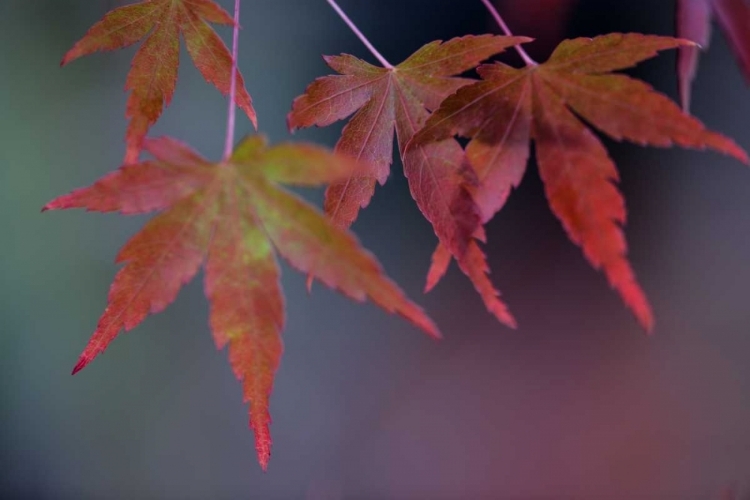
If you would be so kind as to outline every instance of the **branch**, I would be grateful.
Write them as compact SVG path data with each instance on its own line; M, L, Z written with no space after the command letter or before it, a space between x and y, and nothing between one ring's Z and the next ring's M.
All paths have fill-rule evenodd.
M368 49L378 60L384 68L392 69L393 67L378 51L338 5L335 0L326 0L336 12Z
M506 36L513 36L513 35L509 28L502 18L499 13L490 0L481 0L500 27L503 32ZM539 64L529 56L521 45L515 45L514 47L527 66L536 66Z
M235 0L233 36L232 57L232 63L230 75L230 85L228 110L227 127L223 159L227 160L232 154L234 144L236 117L236 107L235 103L237 90L236 89L236 83L238 68L239 25L240 9L240 0Z

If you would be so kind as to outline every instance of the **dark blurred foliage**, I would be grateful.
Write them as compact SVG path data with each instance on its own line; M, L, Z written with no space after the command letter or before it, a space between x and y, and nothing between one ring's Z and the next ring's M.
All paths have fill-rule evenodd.
M74 378L68 375L105 304L116 251L146 219L74 212L38 214L43 203L116 167L123 154L125 77L134 49L87 58L61 70L57 65L64 51L107 10L110 0L5 0L0 3L0 443L0 499L167 499L302 498L310 500L356 498L710 499L729 484L744 499L750 489L750 264L750 171L736 162L712 153L644 148L605 141L622 174L621 188L628 200L630 256L658 316L655 335L647 339L601 275L591 269L549 212L535 166L488 230L492 275L520 322L519 331L505 330L487 314L466 279L454 268L436 290L425 297L420 292L435 239L410 197L397 161L391 178L353 228L391 274L441 325L446 340L434 343L400 320L317 287L308 297L302 277L285 269L284 282L289 306L285 353L272 400L274 453L267 475L257 466L240 387L211 340L200 279L185 288L174 305L116 341L107 353ZM274 140L286 140L285 115L293 98L314 78L328 72L319 55L346 52L373 60L322 0L244 1L241 66L256 104L262 130ZM563 1L497 2L517 33L540 38L529 50L542 61L560 38L624 31L673 34L673 2L580 0L567 12ZM396 63L430 40L496 30L479 1L418 0L340 1L386 57ZM692 109L698 117L750 149L750 95L723 40L717 35L698 72ZM210 158L220 155L226 101L184 63L175 100L153 132L185 139ZM665 54L631 72L675 97L674 54ZM296 138L334 145L339 127L298 132ZM304 193L318 203L321 192Z

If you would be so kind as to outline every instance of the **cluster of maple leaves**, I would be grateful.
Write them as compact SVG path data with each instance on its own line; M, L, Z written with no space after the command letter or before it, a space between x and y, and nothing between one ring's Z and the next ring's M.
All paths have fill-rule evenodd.
M599 138L582 120L609 137L645 145L711 148L748 163L747 153L729 139L711 131L645 83L612 71L628 68L669 48L688 49L680 63L684 100L695 66L695 46L685 40L636 34L616 34L562 41L546 63L516 68L497 62L477 66L508 48L531 41L523 37L480 35L428 43L399 65L380 68L348 54L324 58L336 74L317 79L293 103L288 119L289 129L327 125L351 116L333 153L314 145L285 143L270 148L259 134L243 139L229 158L211 163L180 142L169 138L148 139L146 135L172 97L177 80L180 35L184 38L189 55L204 77L226 95L235 74L236 102L257 128L251 98L228 50L209 23L234 25L232 17L212 0L147 0L112 10L64 56L63 65L92 52L122 48L146 38L134 57L126 82L128 124L124 165L91 185L50 201L44 210L74 208L128 214L160 212L121 249L116 261L124 264L111 285L106 308L73 373L81 370L122 331L131 329L172 302L182 287L205 265L205 292L210 305L210 326L219 349L228 344L230 362L243 387L261 465L266 468L271 449L269 398L281 355L284 309L277 254L297 269L356 300L369 299L387 311L399 314L435 338L441 335L432 321L386 276L374 257L362 249L348 229L390 173L394 131L411 194L439 240L427 278L428 291L437 284L453 258L472 282L490 312L511 328L517 324L487 275L489 271L480 243L485 241L484 225L499 211L524 174L532 140L550 208L591 264L603 273L646 330L653 328L653 314L628 262L622 226L626 216L623 198L616 188L617 171ZM282 187L327 185L323 214ZM709 5L720 13L729 0L682 1L682 15L708 23ZM456 77L475 68L481 79ZM463 149L455 136L470 139ZM143 150L154 158L139 162Z

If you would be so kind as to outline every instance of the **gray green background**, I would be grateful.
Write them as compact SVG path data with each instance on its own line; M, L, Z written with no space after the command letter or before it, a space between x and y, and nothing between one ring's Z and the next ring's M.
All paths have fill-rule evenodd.
M727 485L750 495L750 169L715 153L652 149L606 142L621 170L630 217L627 229L633 263L658 317L655 336L647 339L601 275L591 269L549 212L534 165L504 211L488 226L488 250L494 278L521 324L517 332L502 327L487 314L468 282L455 268L432 294L420 293L435 238L411 200L397 161L391 178L353 228L367 247L376 253L388 271L437 321L447 338L434 343L402 321L368 305L355 304L318 286L307 296L303 278L284 267L288 313L284 356L272 399L274 449L268 474L259 470L239 385L233 378L224 353L216 351L207 326L207 309L199 278L184 289L173 306L116 340L107 352L74 378L68 375L106 303L115 253L147 218L68 212L39 214L44 203L117 167L124 150L124 80L134 49L90 57L59 69L60 56L114 3L103 0L1 0L0 5L0 499L342 499L347 498L710 499ZM329 73L319 55L346 52L373 60L322 0L244 0L240 63L257 108L262 130L274 141L289 139L284 120L293 98L314 78ZM387 58L397 63L427 41L494 29L478 0L340 1ZM750 149L750 94L718 29L695 84L694 114ZM223 142L226 101L202 80L184 53L175 101L152 132L184 139L210 158L218 158ZM569 36L591 36L613 30L673 34L673 2L581 1L560 33ZM675 97L674 53L643 64L635 74ZM540 13L524 19L522 34L554 38ZM339 127L298 132L295 137L333 146ZM506 1L506 12L516 12L524 2ZM250 124L240 116L239 133L250 133ZM542 44L533 53L542 60L550 49ZM321 192L304 192L319 204Z

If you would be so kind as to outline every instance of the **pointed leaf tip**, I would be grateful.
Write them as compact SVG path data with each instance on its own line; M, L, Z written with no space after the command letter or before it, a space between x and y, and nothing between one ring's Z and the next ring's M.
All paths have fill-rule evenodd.
M441 332L433 322L428 320L428 322L424 325L417 324L419 327L426 332L429 336L435 340L442 340L443 336Z
M91 360L91 359L85 356L81 356L71 372L71 375L75 375L79 372L85 367L86 367Z
M644 293L641 297L636 297L636 300L631 296L620 291L626 304L631 310L635 316L636 319L648 336L653 335L653 331L655 326L655 321L652 309Z
M268 470L268 466L270 462L270 450L266 450L262 451L258 451L258 456L259 464L263 472L266 473Z
M271 440L270 433L267 427L262 430L251 425L255 435L257 459L260 466L263 472L267 472L271 454Z
M446 246L439 243L431 258L431 265L429 269L424 289L424 293L430 293L447 272L452 256L450 252Z
M482 299L488 311L501 323L513 329L517 329L517 322L506 304L502 301L500 291L496 289L489 277L490 270L484 253L481 249L476 241L472 241L465 256L458 261L459 267L470 279L475 289Z

